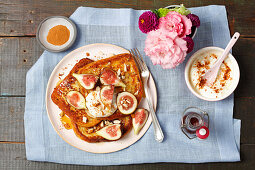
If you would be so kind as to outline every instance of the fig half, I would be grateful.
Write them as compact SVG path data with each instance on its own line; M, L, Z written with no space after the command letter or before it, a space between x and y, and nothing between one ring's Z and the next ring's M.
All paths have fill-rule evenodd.
M74 107L78 109L85 109L86 107L85 103L85 99L81 93L77 91L71 91L66 95L66 99L69 104Z
M103 128L96 132L96 134L97 134L102 137L109 140L116 140L120 138L122 134L120 127L120 124L112 124L114 125L110 125Z
M128 92L121 92L123 93L119 93L117 97L117 106L119 110L122 114L130 114L134 112L137 107L138 102L137 101L136 97L132 94Z
M100 82L104 85L111 85L123 87L127 87L126 86L120 79L115 71L111 69L106 67L106 68L103 69L100 76Z
M145 109L137 109L134 114L134 117L132 118L132 122L134 130L134 133L137 135L145 124L148 117L148 111Z
M78 74L74 73L72 74L84 88L89 90L94 88L96 83L97 83L98 79L99 79L98 76L91 74Z
M102 87L101 92L100 90L100 95L101 101L107 108L112 110L114 113L117 109L117 104L116 99L117 101L116 97L117 99L116 93L114 93L114 86L112 85L108 85L110 86L106 86Z

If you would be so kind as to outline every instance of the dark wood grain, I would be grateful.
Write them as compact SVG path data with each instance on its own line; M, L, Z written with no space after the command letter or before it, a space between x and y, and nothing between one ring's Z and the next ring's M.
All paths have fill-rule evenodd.
M248 97L242 97L238 98L235 98L234 103L234 117L238 119L241 119L241 143L244 144L255 144L255 132L254 134L255 124L254 114L255 106L255 98L251 97L247 98Z
M26 73L37 60L43 51L37 43L35 38L22 37L18 38L14 37L12 38L0 38L0 44L1 66L1 73L0 78L1 82L0 87L0 96L8 96L12 95L19 96L25 96L25 89Z
M234 47L233 50L233 54L237 61L239 65L240 69L240 81L238 86L235 92L235 97L255 97L255 57L254 53L255 47L255 38L241 38Z
M5 144L0 144L0 152L6 155L0 157L0 161L1 169L11 170L20 169L34 170L57 169L66 170L73 169L78 170L82 169L91 170L117 170L121 169L126 170L132 169L133 170L137 169L138 170L166 170L170 169L177 170L189 169L196 170L196 169L201 170L212 170L210 169L225 170L229 169L252 170L255 166L255 161L254 163L255 155L255 145L241 145L241 156L243 160L242 162L228 163L217 163L195 164L188 164L166 163L145 164L133 165L111 166L89 166L71 165L67 165L52 163L35 162L26 160L25 151L25 144L11 144L7 143Z
M23 142L25 141L24 134L24 112L25 98L23 97L0 97L0 106L1 110L0 115L0 141L5 142Z
M100 7L116 8L120 8L127 7L125 8L144 9L151 9L163 7L170 5L184 3L188 7L192 7L210 5L218 4L225 5L228 12L228 16L231 32L238 31L244 36L249 37L254 37L255 33L253 28L255 27L254 13L254 9L255 1L248 1L249 3L245 1L224 1L220 0L210 1L185 0L180 2L175 0L107 0L42 0L9 0L0 2L0 36L35 36L37 26L45 17L57 15L70 16L74 11L77 7L81 6Z

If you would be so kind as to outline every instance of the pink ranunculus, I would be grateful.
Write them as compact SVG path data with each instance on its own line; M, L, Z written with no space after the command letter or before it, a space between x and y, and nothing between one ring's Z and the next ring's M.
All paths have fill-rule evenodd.
M179 37L178 36L177 32L170 32L162 28L155 31L150 31L147 36L147 38L145 42L145 48L144 50L147 56L149 56L151 60L154 65L161 65L163 69L167 69L174 68L184 61L188 49L186 45L186 41Z
M169 31L170 32L175 32L177 33L179 37L185 37L187 35L191 34L191 30L192 24L191 20L189 19L184 15L182 15L174 11L170 11L165 17L161 17L159 20L159 28L165 29Z

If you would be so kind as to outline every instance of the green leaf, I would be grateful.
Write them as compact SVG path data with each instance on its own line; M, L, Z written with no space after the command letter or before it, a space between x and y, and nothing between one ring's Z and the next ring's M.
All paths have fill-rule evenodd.
M164 17L167 15L170 10L171 9L164 8L160 8L157 10L158 16L159 18Z
M182 15L187 15L191 13L191 11L187 9L186 8L182 3L180 6L181 7L176 7L172 9L168 9L171 11L175 11L181 14Z
M154 13L155 13L159 19L159 14L157 9L153 10L150 11Z

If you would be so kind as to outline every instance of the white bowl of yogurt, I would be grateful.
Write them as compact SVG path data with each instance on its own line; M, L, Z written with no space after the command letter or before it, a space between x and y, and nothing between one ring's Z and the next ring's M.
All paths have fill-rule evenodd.
M224 49L217 47L206 47L199 50L191 56L186 65L185 70L185 80L188 87L193 94L199 98L204 100L211 101L217 101L222 100L226 98L233 93L237 86L239 81L240 76L240 72L239 67L237 62L230 52L222 64L215 81L212 86L206 86L204 81L200 78L204 75L207 70L211 68L224 51Z

